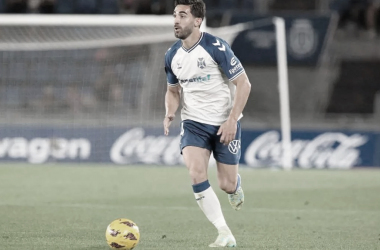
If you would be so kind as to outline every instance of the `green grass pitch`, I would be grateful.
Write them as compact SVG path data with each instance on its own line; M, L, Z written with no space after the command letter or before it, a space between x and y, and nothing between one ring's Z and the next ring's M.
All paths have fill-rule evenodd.
M196 204L187 171L185 167L153 167L135 166L119 167L108 165L45 165L1 164L0 169L0 250L32 250L109 250L105 240L105 229L112 220L123 217L133 220L140 227L141 239L135 250L152 249L170 250L207 249L208 244L214 241L217 235L213 227L207 220ZM301 250L312 249L373 250L380 249L380 170L372 169L363 169L343 171L325 170L300 170L288 171L256 170L240 168L246 199L246 203L241 211L232 210L225 195L217 186L215 167L209 170L210 181L220 200L227 221L237 240L238 248L245 249Z

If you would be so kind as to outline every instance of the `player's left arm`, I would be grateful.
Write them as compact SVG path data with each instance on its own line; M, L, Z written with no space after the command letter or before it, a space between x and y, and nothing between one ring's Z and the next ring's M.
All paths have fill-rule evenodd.
M236 89L234 97L234 101L232 109L226 122L221 125L218 132L218 135L221 135L220 142L225 145L227 145L234 140L236 134L237 126L237 122L240 116L241 115L249 97L251 89L251 85L249 80L245 72L244 72L231 82L236 85Z
M216 38L216 42L211 44L213 45L212 49L214 59L221 68L224 73L227 77L236 87L233 106L228 118L219 128L218 135L221 135L220 142L227 145L235 139L236 132L237 128L237 122L246 104L251 89L251 85L246 74L243 66L239 60L234 54L228 43L221 39Z

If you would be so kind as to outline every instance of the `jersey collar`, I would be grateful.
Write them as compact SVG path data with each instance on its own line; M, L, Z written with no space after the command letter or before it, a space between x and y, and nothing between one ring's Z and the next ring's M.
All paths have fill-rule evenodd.
M198 41L189 49L186 49L182 44L182 48L185 52L189 53L193 50L194 50L195 47L199 44L202 39L204 35L204 32L201 32L201 35Z

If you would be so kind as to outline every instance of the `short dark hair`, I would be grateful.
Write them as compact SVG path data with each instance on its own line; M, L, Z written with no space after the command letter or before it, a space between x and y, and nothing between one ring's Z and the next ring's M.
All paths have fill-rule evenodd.
M174 3L175 8L178 5L185 5L190 6L190 12L194 17L204 19L206 11L206 7L204 2L202 1L204 0L175 0Z

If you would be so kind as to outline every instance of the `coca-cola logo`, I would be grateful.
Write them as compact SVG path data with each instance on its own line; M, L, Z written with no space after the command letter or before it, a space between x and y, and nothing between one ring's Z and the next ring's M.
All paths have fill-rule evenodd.
M110 151L110 157L112 161L117 164L133 164L138 163L153 164L174 165L183 164L179 146L180 136L173 137L167 136L163 136L145 135L145 130L142 128L133 128L121 135L113 144Z
M359 134L346 135L346 134L338 132L327 132L321 134L310 140L306 140L296 139L292 141L292 154L293 164L301 168L336 168L345 169L350 168L361 163L360 152L359 147L365 144L369 140L366 136ZM280 139L280 133L277 131L269 131L259 136L249 144L245 153L244 159L247 165L252 167L281 166L282 154L282 147Z

